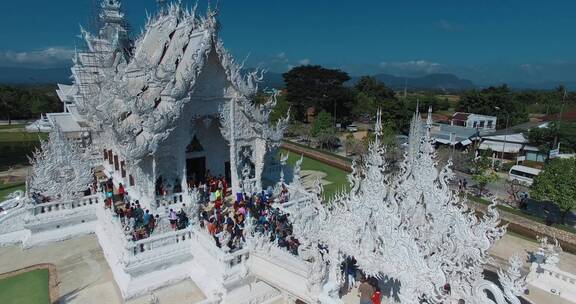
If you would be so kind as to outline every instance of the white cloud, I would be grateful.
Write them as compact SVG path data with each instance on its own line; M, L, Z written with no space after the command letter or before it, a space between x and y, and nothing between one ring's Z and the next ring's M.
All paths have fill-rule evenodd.
M307 59L302 59L298 61L298 64L301 65L309 65L310 63L310 59L306 58Z
M272 58L274 61L287 62L288 60L287 56L285 52L281 52L277 54Z
M452 32L452 31L456 31L457 29L454 24L444 19L441 19L438 23L439 28L445 31Z
M9 50L4 51L0 51L0 66L23 67L41 68L52 67L58 67L68 65L70 65L75 52L73 49L58 47L50 47L45 49L32 51L17 52Z
M428 74L433 73L440 72L442 68L441 64L435 62L431 62L424 60L411 60L413 61L397 62L383 62L379 65L385 72L395 74L414 75Z

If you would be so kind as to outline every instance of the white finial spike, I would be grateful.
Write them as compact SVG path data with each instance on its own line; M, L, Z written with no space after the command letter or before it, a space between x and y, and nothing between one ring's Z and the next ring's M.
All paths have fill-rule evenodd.
M419 115L419 97L417 100L416 110L415 114L416 112L416 115Z
M376 117L375 130L376 139L378 140L382 135L382 124L381 117L382 115L381 108L378 108Z
M432 106L430 106L428 110L427 123L428 126L431 126L433 121L432 120Z

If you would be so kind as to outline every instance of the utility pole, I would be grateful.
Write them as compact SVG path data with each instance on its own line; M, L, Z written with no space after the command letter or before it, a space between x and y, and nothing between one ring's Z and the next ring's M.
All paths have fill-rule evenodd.
M506 121L504 137L504 141L501 156L501 166L503 165L504 161L504 156L507 139L508 130L509 118L509 113L507 110L506 115ZM501 108L497 106L494 108L499 111Z
M559 138L559 134L561 126L562 121L562 117L565 105L567 92L565 88L564 90L562 100L561 110L558 117L557 130L554 141L554 144L552 148L556 148L558 144Z

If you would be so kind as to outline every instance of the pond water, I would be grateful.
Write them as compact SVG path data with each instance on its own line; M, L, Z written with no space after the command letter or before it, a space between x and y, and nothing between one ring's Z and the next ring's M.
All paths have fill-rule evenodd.
M0 171L4 171L14 166L25 166L29 165L28 156L32 156L33 151L40 145L39 141L25 141L21 142L0 142Z

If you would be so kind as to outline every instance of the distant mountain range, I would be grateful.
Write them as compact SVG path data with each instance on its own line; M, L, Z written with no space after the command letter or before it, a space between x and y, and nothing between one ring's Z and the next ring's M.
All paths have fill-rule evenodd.
M420 89L446 91L456 91L467 90L475 88L476 86L472 81L465 79L458 78L456 75L444 73L439 73L435 74L430 74L419 77L400 77L387 74L381 74L373 75L373 77L384 83L389 87L395 90L402 90L405 88L409 90L416 90ZM355 84L360 78L356 77L351 80L351 84Z
M7 67L0 67L0 84L19 85L48 84L62 83L67 84L71 83L70 77L71 73L70 68L60 68L38 69L19 68Z
M372 76L396 90L403 90L405 86L409 90L435 90L451 92L489 86L487 85L478 85L467 79L463 79L453 74L445 73L438 73L415 77L402 77L386 74L377 74ZM70 73L70 68L66 67L45 69L37 69L10 67L0 67L0 84L17 85L51 84L60 83L67 84L71 83ZM285 87L282 73L266 72L263 81L259 87L263 89L270 88L281 89ZM545 82L537 83L511 82L507 85L514 89L526 89L547 90L556 88L560 82ZM576 89L576 81L562 83L569 89ZM348 83L348 85L354 85L361 77L353 77Z

